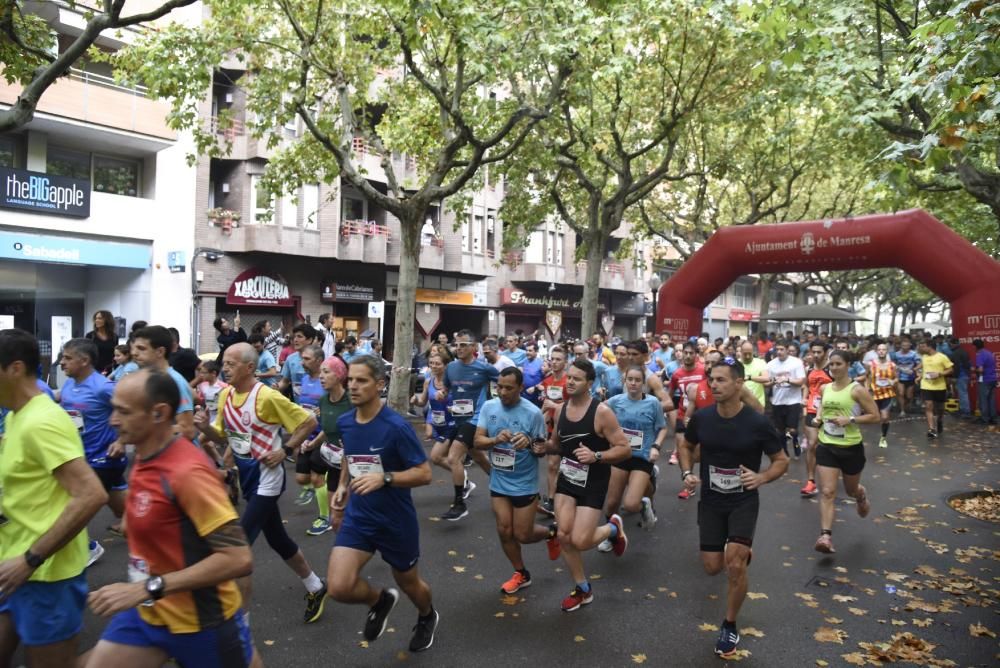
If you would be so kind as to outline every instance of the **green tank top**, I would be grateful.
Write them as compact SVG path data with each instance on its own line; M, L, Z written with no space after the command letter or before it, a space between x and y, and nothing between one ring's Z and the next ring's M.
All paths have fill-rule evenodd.
M827 420L834 417L849 417L854 414L857 403L851 396L852 390L856 386L856 382L851 382L844 388L840 390L835 390L833 382L823 387L822 398L821 418L823 423L819 431L819 441L824 444L836 447L847 447L859 444L863 439L858 425L851 423L841 427Z

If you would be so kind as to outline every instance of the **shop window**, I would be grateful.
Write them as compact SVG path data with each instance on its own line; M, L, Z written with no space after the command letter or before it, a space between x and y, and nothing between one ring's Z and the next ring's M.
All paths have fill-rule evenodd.
M99 156L94 156L94 170L93 187L95 191L100 192L134 197L138 195L139 171L139 162Z
M253 214L252 218L253 222L260 224L273 224L274 196L265 189L261 181L262 177L254 174L251 178L251 202L253 209Z
M50 174L86 180L90 180L91 165L90 154L83 152L74 151L50 146L47 153L46 172Z

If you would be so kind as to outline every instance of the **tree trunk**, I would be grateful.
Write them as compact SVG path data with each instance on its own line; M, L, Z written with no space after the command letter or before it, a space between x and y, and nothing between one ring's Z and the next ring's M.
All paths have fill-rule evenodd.
M759 315L758 334L762 335L768 331L767 321L767 317L769 313L771 288L775 277L768 275L762 275L759 281L760 291L760 300Z
M897 330L896 329L896 322L898 310L898 306L892 306L891 317L889 331L890 334L894 334Z
M589 241L586 259L586 271L582 302L581 327L580 338L588 337L598 329L598 307L600 280L607 240L605 236L599 232L592 235Z
M876 336L879 334L880 319L881 313L881 309L882 303L880 299L875 299L875 309L876 307L874 322L874 332Z
M388 398L389 405L398 412L405 414L409 407L409 381L411 361L413 356L414 325L415 321L415 293L419 276L420 232L425 211L407 211L405 216L400 218L401 240L401 249L396 304L392 373Z

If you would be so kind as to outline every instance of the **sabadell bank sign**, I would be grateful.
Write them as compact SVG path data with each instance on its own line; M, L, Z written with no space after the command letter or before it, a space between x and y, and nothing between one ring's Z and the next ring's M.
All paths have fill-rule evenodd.
M231 305L291 307L295 305L295 300L291 295L287 282L279 276L267 273L259 269L254 268L245 271L236 277L228 291L226 302Z
M0 207L49 214L84 218L90 215L91 186L89 180L72 178L0 166Z

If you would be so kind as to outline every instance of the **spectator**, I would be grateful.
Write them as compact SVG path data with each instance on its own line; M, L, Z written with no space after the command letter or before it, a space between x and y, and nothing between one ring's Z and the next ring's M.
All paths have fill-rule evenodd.
M977 392L980 410L979 422L991 425L996 424L997 411L996 409L995 392L997 385L997 376L996 359L991 351L985 349L984 341L976 338L973 342L976 352L973 370L977 375Z
M93 314L93 330L85 335L85 338L92 340L97 347L98 357L94 369L102 374L107 375L113 366L115 348L118 343L117 333L114 318L111 312L106 310L99 310Z
M193 349L181 347L179 343L179 331L173 327L168 328L173 340L173 346L168 358L169 365L181 374L190 384L194 379L201 360Z
M216 360L221 366L224 352L227 348L235 343L247 341L247 336L245 332L241 327L241 320L238 312L231 326L228 320L223 317L217 317L213 323L214 328L219 332L217 339L220 349Z
M968 352L961 346L958 338L952 336L949 341L950 352L949 356L955 368L954 380L959 406L959 416L963 418L972 418L972 413L968 394L971 366L971 362Z

